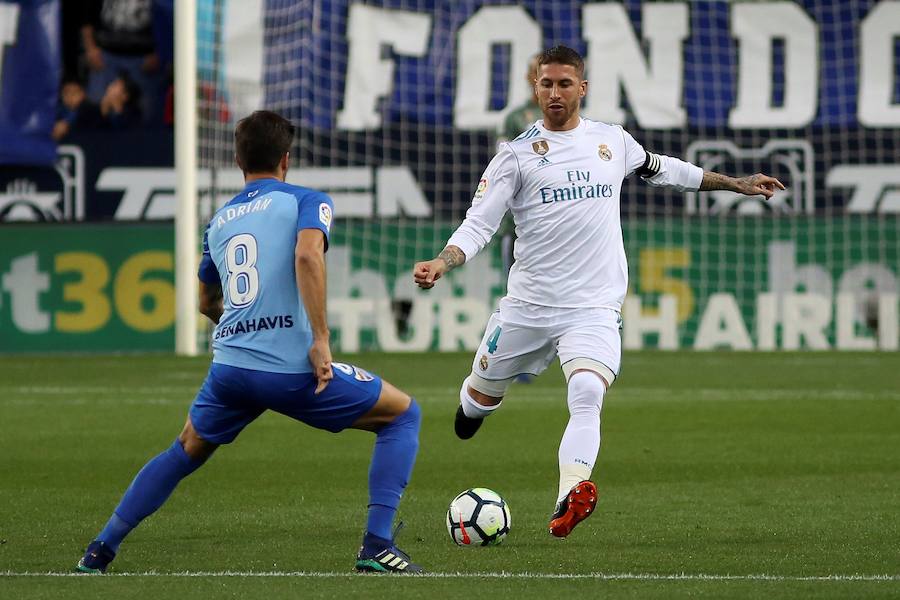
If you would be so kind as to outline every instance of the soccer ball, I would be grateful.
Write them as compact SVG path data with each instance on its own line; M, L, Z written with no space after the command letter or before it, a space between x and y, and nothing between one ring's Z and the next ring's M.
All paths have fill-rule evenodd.
M484 488L472 488L457 495L450 504L447 514L446 523L450 537L458 546L488 546L500 544L510 531L511 519L508 506L501 496L492 490Z

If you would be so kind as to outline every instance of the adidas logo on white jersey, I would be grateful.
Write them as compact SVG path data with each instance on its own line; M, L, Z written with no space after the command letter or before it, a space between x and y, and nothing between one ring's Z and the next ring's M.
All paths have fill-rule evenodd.
M536 168L539 168L550 165L553 163L547 159L545 155L541 160L537 163Z

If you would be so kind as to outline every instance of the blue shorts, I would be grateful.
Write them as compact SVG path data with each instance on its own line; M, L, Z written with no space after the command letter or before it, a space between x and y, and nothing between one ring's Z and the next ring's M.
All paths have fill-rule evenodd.
M380 378L352 365L333 363L334 377L320 394L314 394L318 382L312 373L294 374L273 373L242 368L212 362L207 376L188 413L194 428L203 440L218 444L231 443L243 429L267 409L275 411L320 429L338 432L350 426L373 407L381 394L382 382Z

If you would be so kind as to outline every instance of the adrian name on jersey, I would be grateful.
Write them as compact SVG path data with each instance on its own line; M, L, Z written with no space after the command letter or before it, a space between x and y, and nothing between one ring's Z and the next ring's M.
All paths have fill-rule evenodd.
M229 207L224 211L220 211L216 218L216 226L220 229L228 222L248 214L267 210L272 202L272 198L265 197L249 202L240 204L235 207ZM257 194L257 191L252 191L249 196Z
M240 321L232 325L227 325L217 329L214 336L215 340L222 339L235 335L245 333L252 333L267 330L286 328L292 328L294 324L293 316L289 315L280 315L273 317L262 317Z
M567 170L566 174L568 183L562 187L540 187L541 202L545 204L562 201L598 198L613 198L614 186L610 184L591 183L591 170Z

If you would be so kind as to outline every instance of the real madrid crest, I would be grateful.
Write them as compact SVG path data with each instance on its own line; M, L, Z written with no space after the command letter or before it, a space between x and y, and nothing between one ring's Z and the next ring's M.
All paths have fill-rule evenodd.
M534 152L541 156L545 155L549 150L549 145L547 141L543 140L539 140L532 143L532 145Z
M488 367L488 360L487 355L482 355L480 359L479 365L481 369L481 370L486 371Z
M612 159L612 153L606 144L600 144L598 150L599 157L604 161L608 161Z

